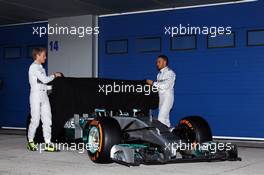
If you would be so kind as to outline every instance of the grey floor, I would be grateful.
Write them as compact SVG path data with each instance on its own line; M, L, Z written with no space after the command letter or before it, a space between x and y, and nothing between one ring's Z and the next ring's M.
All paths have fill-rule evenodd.
M30 174L35 175L39 174L44 175L55 175L59 174L68 175L88 174L95 175L99 174L106 175L142 175L156 175L154 174L165 175L171 174L175 175L179 174L184 175L190 174L199 175L216 175L220 174L227 175L264 175L264 148L240 148L239 153L243 160L244 161L238 162L194 163L147 166L143 165L138 167L127 167L113 163L114 164L101 165L92 163L89 159L86 153L81 154L76 151L64 151L56 153L48 153L30 152L25 149L25 136L17 135L8 135L0 134L0 175L10 174L13 175L25 175Z

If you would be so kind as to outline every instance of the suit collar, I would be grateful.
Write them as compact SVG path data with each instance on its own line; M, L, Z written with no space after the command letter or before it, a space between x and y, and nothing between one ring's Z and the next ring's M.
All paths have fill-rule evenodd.
M167 71L169 69L168 66L165 67L160 70L161 74L162 73L165 71Z

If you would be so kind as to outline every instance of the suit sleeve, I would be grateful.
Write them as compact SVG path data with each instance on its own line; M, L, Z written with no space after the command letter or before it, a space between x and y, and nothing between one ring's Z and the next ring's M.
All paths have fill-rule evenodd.
M44 73L42 72L38 69L36 69L35 72L35 74L38 80L39 80L43 83L46 84L52 81L53 79L54 81L55 76L54 75L48 76Z
M170 71L170 73L169 71L165 78L162 82L154 82L153 85L154 86L158 88L158 90L166 90L170 88L173 84L176 78L176 76L174 72Z

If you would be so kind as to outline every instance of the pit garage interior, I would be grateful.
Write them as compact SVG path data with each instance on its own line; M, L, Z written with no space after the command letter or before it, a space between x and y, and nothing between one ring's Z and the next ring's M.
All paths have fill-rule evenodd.
M236 1L222 0L192 0L188 1L178 0L147 0L141 1L125 0L80 0L36 1L0 0L0 152L0 174L121 174L215 174L260 175L264 174L264 80L264 59L263 55L264 43L264 2L260 0L240 0ZM129 168L115 163L109 164L94 164L88 157L86 152L81 154L77 151L62 151L57 153L37 152L31 152L26 149L26 123L28 114L30 110L29 101L30 87L28 81L28 69L32 61L32 50L36 47L45 47L47 51L47 61L44 66L48 74L58 71L63 73L65 77L85 77L136 80L156 79L157 71L155 65L157 56L163 54L167 55L169 59L169 67L177 73L174 90L175 100L170 116L171 123L175 126L182 117L192 115L203 116L211 127L214 140L235 143L239 146L238 152L243 161L189 163L161 165L144 165ZM230 35L225 35L213 37L201 34L184 35L173 37L166 33L165 28L180 25L188 26L230 26L232 31ZM99 33L86 36L77 35L59 35L34 33L33 29L50 26L85 26L98 27ZM158 115L158 108L153 113Z

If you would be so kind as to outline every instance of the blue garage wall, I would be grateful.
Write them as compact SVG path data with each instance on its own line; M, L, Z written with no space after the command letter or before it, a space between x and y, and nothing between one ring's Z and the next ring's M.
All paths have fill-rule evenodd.
M32 27L35 26L46 26L46 23L39 23L37 24L33 24L21 25L5 27L0 27L0 79L4 80L4 85L2 89L0 89L0 126L17 127L26 127L26 118L29 112L29 92L28 73L28 69L33 60L28 53L28 46L37 46L42 45L46 46L48 41L46 36L41 38L32 35L33 30ZM4 47L21 47L21 57L14 59L4 59Z
M264 138L264 106L264 65L263 46L255 47L247 47L246 34L248 29L264 29L263 19L264 17L264 4L262 0L258 2L220 6L189 9L127 15L104 17L99 18L100 33L99 38L99 77L130 79L155 79L157 72L155 65L156 56L162 53L168 55L170 62L170 67L176 71L177 75L175 94L175 101L171 117L174 124L182 117L190 115L200 115L205 117L209 122L212 128L214 135L221 136L251 137ZM197 35L197 49L186 51L170 51L170 38L164 34L164 26L177 26L180 24L194 26L231 26L235 34L236 47L232 48L207 49L206 44L206 36L202 35ZM137 37L158 36L162 38L162 52L141 53L137 51ZM117 40L120 39L128 39L128 54L112 54L110 55L105 53L105 44L106 40Z

